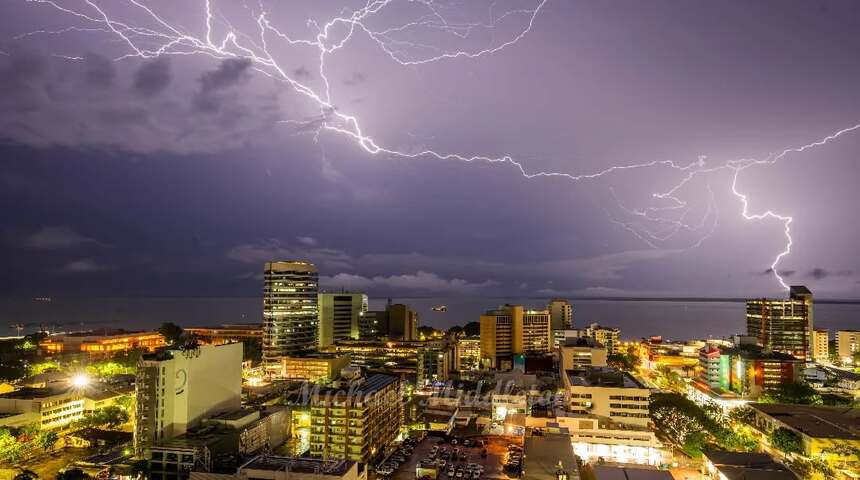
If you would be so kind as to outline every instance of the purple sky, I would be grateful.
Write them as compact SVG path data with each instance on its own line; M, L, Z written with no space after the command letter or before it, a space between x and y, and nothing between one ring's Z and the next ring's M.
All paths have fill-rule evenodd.
M34 1L9 0L0 19L0 289L1 295L257 295L263 261L307 257L319 265L324 286L362 289L374 295L756 296L781 294L780 284L767 270L786 244L780 219L743 220L741 199L732 193L733 165L750 166L738 173L737 190L747 195L750 215L769 211L791 217L792 251L778 266L786 282L807 284L819 297L860 298L859 129L765 165L732 163L803 146L860 123L860 4L855 1L664 1L470 0L424 3L392 0L353 23L334 23L322 41L318 30L334 17L351 18L364 2L266 2L263 21L259 4L212 0L208 46L205 1L145 0L155 17L130 2ZM671 161L683 171L663 163L574 180L563 176L526 178L514 163L417 155L422 151L500 159L509 156L529 174L544 171L587 176L611 167ZM673 200L653 196L682 183ZM359 120L363 142L357 140L347 116ZM320 75L320 46L326 47L324 75Z

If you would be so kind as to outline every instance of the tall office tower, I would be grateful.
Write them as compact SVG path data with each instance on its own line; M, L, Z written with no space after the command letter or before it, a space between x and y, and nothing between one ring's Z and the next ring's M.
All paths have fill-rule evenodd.
M829 331L826 329L815 329L813 332L813 360L817 362L827 363L829 360Z
M550 313L546 310L537 311L533 310L524 311L523 307L519 305L504 305L495 310L488 311L480 317L481 356L483 364L492 368L500 368L507 360L512 362L513 356L525 354L537 354L549 352L552 348L552 332L550 326Z
M565 330L573 328L573 315L571 303L564 299L552 299L548 305L548 310L550 311L551 321L551 328L554 330Z
M418 325L418 314L407 305L403 304L394 304L388 303L384 311L367 311L359 323L359 338L364 339L374 339L385 337L394 340L412 341L418 339L417 329Z
M318 306L317 302L318 278L317 268L311 263L299 261L269 262L265 264L264 273L263 317L263 362L280 370L280 358L284 356L294 356L316 348L318 344Z
M841 362L848 363L854 363L853 360L854 354L860 352L860 331L856 330L840 330L836 332L836 348L838 357Z
M813 333L812 294L805 286L791 286L790 291L790 298L785 300L758 299L746 301L747 313L747 335L757 337L759 344L766 349L789 354L801 359L812 360Z
M314 393L310 400L311 431L310 438L310 455L330 459L338 458L366 462L393 442L399 433L402 419L399 376L376 374L341 388L327 388Z
M368 296L361 293L318 293L318 300L319 316L318 320L319 338L319 347L325 347L336 341L346 339L358 339L361 319L368 310Z
M167 350L145 355L138 365L136 376L136 403L134 445L136 455L142 455L145 449L153 444L174 438L200 423L203 417L241 408L241 396L243 343L232 343L219 345L203 345L189 350Z

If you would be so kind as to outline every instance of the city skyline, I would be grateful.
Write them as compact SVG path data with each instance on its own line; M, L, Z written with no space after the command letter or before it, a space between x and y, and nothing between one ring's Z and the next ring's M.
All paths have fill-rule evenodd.
M49 2L12 4L0 25L0 157L0 202L8 214L0 239L0 296L256 296L261 289L263 263L286 260L311 261L318 267L320 290L354 290L373 296L783 298L781 283L809 285L820 299L860 299L860 270L855 249L860 227L852 213L857 156L860 67L851 53L860 45L860 9L852 2L726 2L718 7L670 2L602 4L529 1L445 6L438 14L450 24L410 24L427 13L420 4L398 10L395 1L365 16L356 34L333 29L322 43L287 7L245 10L214 1L209 23L202 8L169 8L155 0L149 13L134 4L72 5L65 12ZM188 55L152 54L157 41L125 38L103 19L152 28L168 37L177 24L206 45L239 32L238 44L263 48L254 36L261 25L268 27L267 57L230 48ZM309 4L292 7L319 25L342 17L331 5ZM779 258L776 277L770 267L786 247L785 225L791 226L791 253ZM313 51L342 39L320 66ZM284 42L279 33L311 44ZM310 96L284 77L310 89Z

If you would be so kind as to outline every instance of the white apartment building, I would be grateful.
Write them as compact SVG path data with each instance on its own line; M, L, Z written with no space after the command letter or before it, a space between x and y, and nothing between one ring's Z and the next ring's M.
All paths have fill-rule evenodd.
M649 410L650 390L628 373L605 367L592 367L587 369L563 371L562 377L565 390L565 398L569 412L576 414L587 414L610 420L616 423L646 427L650 424Z

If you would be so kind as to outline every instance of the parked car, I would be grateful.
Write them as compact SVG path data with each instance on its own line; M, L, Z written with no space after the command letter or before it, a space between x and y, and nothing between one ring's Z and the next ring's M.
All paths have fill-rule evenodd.
M447 471L447 475L450 477L454 477L456 472L454 468L452 467L450 467Z

